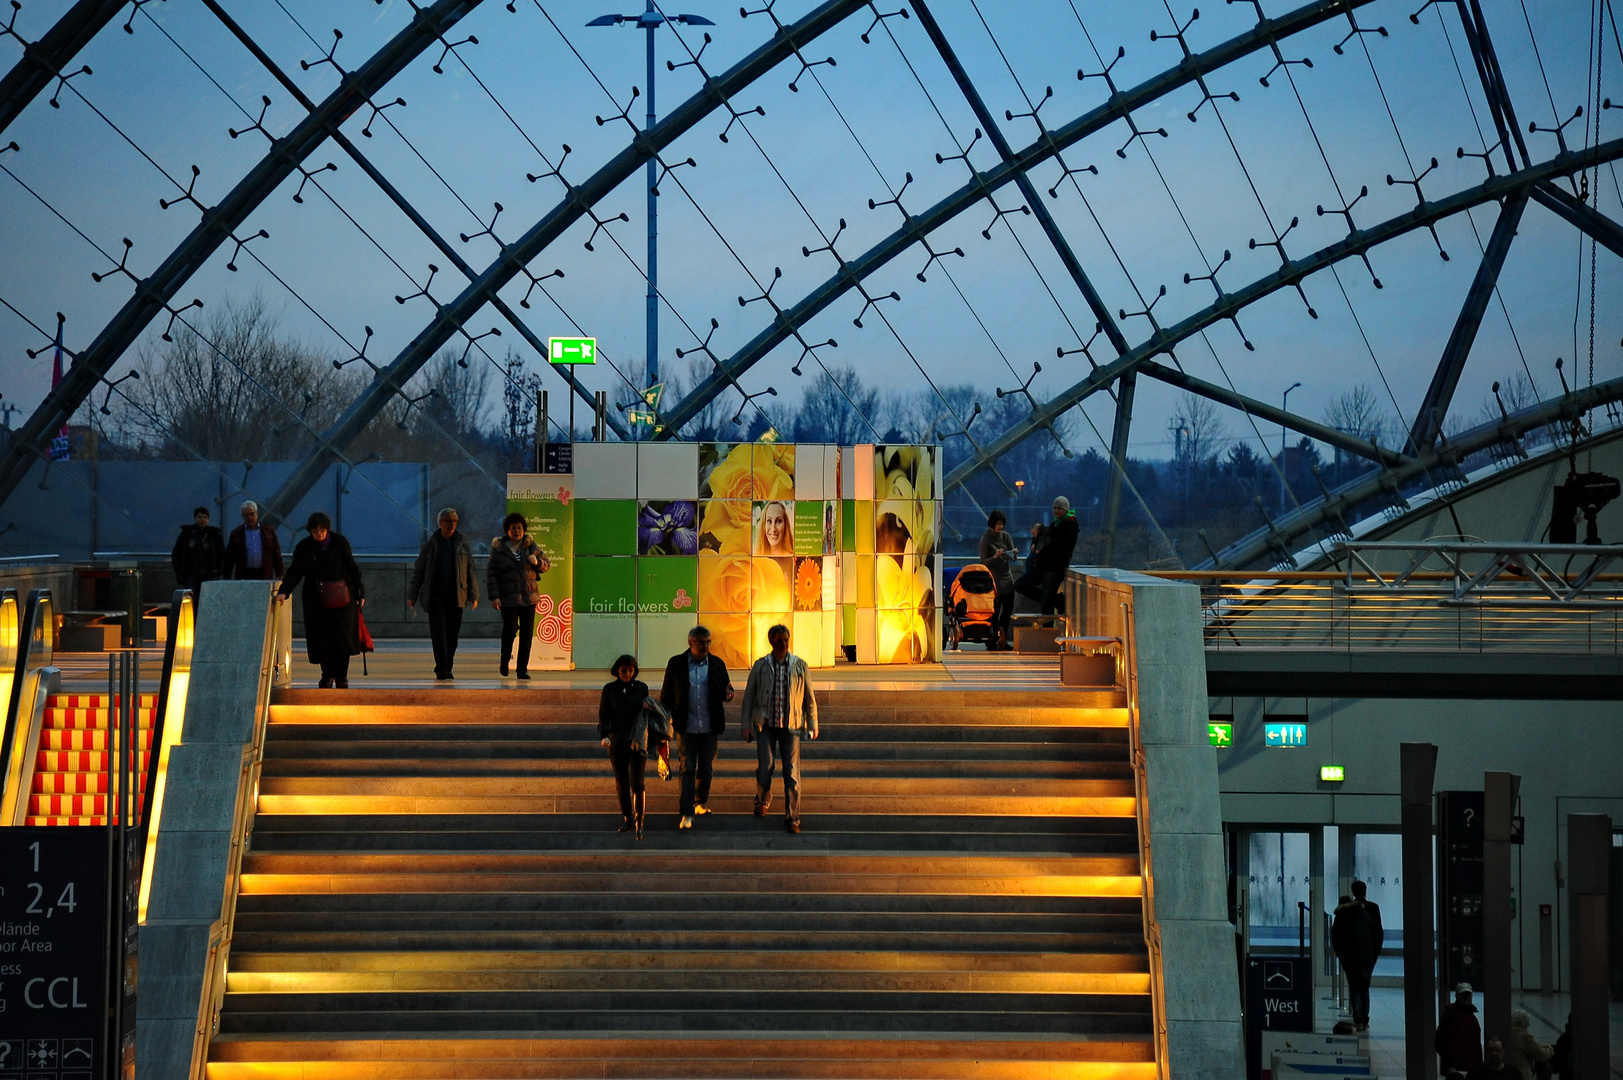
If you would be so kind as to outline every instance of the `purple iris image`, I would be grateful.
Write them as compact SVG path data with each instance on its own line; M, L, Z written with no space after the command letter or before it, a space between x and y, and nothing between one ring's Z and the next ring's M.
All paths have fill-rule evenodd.
M695 501L651 501L642 504L638 518L638 551L640 555L696 555L698 551L697 514Z

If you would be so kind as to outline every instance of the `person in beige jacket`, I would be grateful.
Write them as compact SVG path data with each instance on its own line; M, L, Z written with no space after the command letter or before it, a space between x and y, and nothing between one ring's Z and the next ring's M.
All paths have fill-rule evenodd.
M1531 1018L1524 1009L1514 1009L1511 1015L1511 1030L1504 1042L1505 1065L1518 1071L1523 1080L1535 1080L1540 1075L1549 1076L1549 1070L1539 1068L1553 1056L1553 1047L1538 1042L1530 1032Z
M750 670L743 699L743 735L746 743L759 735L754 814L763 817L770 806L775 759L782 760L785 798L785 828L790 833L800 833L800 737L816 740L819 734L817 706L805 661L789 652L790 630L780 623L767 631L771 652L757 660Z

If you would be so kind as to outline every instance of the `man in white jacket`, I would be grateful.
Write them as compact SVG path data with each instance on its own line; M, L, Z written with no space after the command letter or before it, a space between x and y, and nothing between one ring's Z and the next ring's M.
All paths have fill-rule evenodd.
M779 623L768 630L771 653L758 659L750 669L743 700L743 733L746 743L759 734L754 815L763 816L769 808L775 760L782 760L785 792L785 829L790 833L800 833L800 737L816 739L819 733L817 707L805 661L789 652L790 630Z

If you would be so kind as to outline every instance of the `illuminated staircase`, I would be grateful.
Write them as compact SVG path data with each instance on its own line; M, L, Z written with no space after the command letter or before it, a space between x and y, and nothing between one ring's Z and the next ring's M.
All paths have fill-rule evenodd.
M1111 692L833 692L821 696L824 737L804 747L803 834L782 830L780 779L766 820L752 817L754 750L727 731L707 816L690 832L676 832L677 784L650 777L646 839L616 833L617 800L595 729L596 691L284 691L272 706L254 832L243 866L224 1005L207 1072L212 1078L687 1077L1155 1077L1126 711Z
M110 724L112 715L107 694L53 694L47 699L35 763L26 825L105 825L108 811ZM141 694L137 711L139 757L137 764L139 790L145 790L147 758L156 717L157 695Z

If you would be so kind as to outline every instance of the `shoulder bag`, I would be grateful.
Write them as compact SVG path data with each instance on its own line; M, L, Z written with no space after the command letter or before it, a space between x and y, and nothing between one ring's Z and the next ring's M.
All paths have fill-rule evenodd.
M318 582L318 596L321 606L326 609L339 609L349 606L351 599L350 591L346 581L340 580Z

